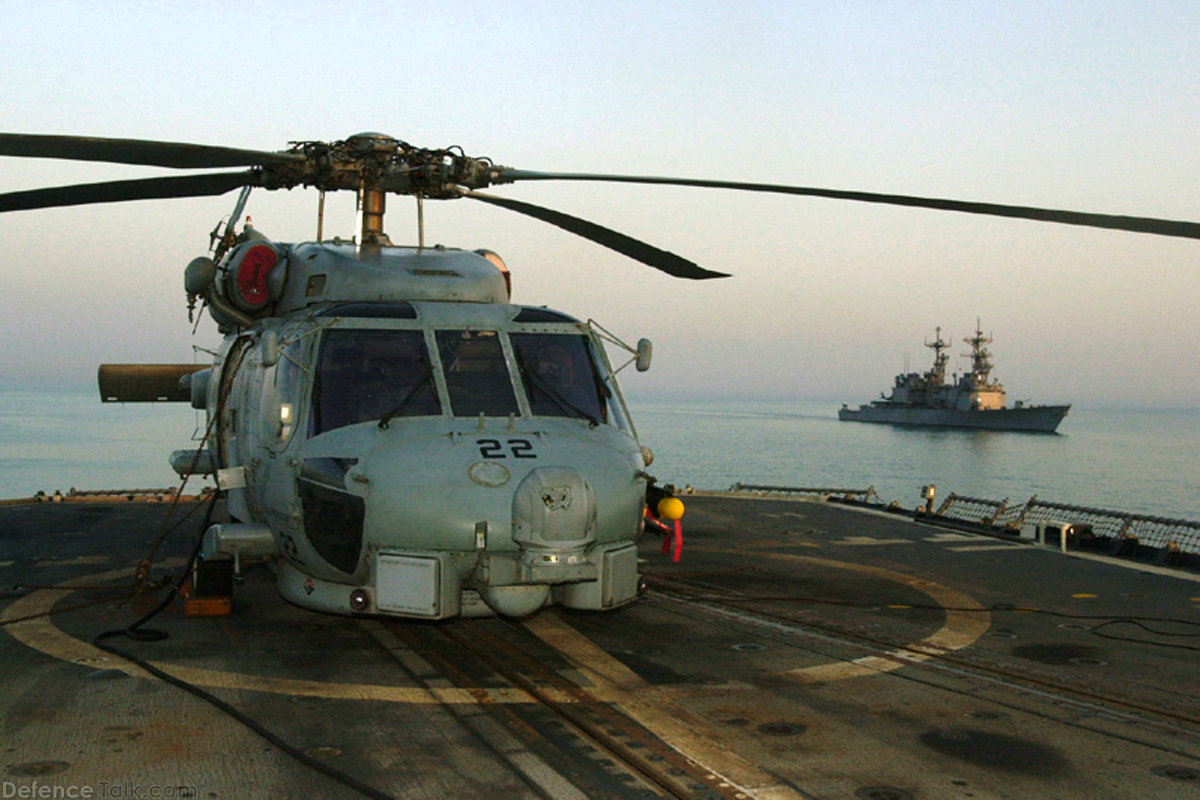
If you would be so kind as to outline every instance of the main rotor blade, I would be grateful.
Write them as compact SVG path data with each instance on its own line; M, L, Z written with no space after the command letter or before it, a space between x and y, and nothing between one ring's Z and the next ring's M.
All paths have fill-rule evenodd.
M161 199L220 195L245 185L257 185L260 176L254 171L140 179L57 187L0 194L0 212L148 199Z
M511 199L487 195L472 191L464 191L463 196L508 209L540 220L556 226L676 277L692 279L702 279L730 277L726 274L707 270L688 260L597 224L557 211Z
M0 155L104 162L178 168L216 168L304 162L305 156L295 153L275 153L214 146L143 140L70 136L0 133Z
M1033 220L1088 227L1120 230L1183 238L1200 239L1200 223L1133 216L1125 216L914 196L768 184L660 177L570 173L553 173L517 170L500 170L494 179L495 183L528 180L555 180L609 182L713 188L819 197L891 205Z

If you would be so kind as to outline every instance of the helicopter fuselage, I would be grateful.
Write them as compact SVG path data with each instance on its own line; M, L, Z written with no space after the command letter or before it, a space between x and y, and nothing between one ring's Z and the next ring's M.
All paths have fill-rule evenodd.
M280 245L252 239L230 252L216 272L213 316L228 330L211 372L192 377L193 404L205 406L212 424L208 458L226 489L232 523L209 530L204 545L205 558L263 556L277 560L279 592L299 605L336 613L390 614L435 619L492 612L520 617L552 602L579 609L610 609L635 599L638 587L636 540L642 529L647 488L646 453L639 445L612 368L595 328L556 311L508 303L506 279L494 255L460 251L323 244ZM245 267L263 280L271 299L250 325L232 324L220 308L237 305L238 269L249 248L266 246L278 257L274 265Z

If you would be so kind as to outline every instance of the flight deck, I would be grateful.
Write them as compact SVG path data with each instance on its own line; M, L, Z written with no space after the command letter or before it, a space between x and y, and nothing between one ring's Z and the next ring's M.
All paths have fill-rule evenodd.
M494 618L429 622L327 615L288 604L265 566L248 571L227 616L187 617L176 602L144 626L170 635L154 642L113 636L98 643L134 657L134 662L97 646L98 634L127 627L153 604L125 596L136 566L161 530L168 503L130 501L9 503L0 507L1 772L6 797L393 798L801 798L889 800L948 798L1200 798L1200 575L936 527L897 515L804 499L721 495L687 496L682 559L676 564L649 532L640 539L641 598L606 613L547 608L521 620ZM151 580L187 562L202 514L196 511L159 548Z

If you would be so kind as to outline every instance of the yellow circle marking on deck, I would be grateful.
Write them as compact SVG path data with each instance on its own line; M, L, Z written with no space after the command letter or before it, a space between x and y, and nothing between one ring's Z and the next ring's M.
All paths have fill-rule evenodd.
M934 582L886 569L828 559L782 553L756 552L755 557L809 564L864 573L912 588L928 596L944 609L945 621L941 628L921 640L904 645L888 653L886 657L870 656L853 660L790 670L779 674L802 683L825 682L870 675L895 670L912 663L926 661L939 655L964 648L972 644L990 628L991 614L971 596ZM731 552L724 548L693 546L693 550L713 552Z
M946 620L942 627L929 636L888 653L886 657L871 656L849 661L796 669L781 674L803 683L832 681L886 672L970 645L990 628L990 613L971 597L939 584L886 569L814 557L776 553L759 553L760 557L856 571L908 586L930 597L945 609ZM199 686L340 699L376 700L407 703L532 703L534 698L517 688L474 689L321 682L189 667L163 662L151 662L155 667L179 679ZM130 574L132 569L120 569L65 582L57 589L39 590L10 604L0 614L3 622L37 614L45 615L5 625L6 632L28 646L58 659L95 667L117 669L137 677L152 677L144 670L57 628L47 614L64 595L62 590L94 585ZM720 552L721 548L697 547L702 550Z
M535 699L518 688L426 688L419 686L404 686L325 682L273 677L190 667L152 660L153 666L174 677L197 686L256 691L290 695L356 700L370 700L409 703L533 703ZM55 625L48 614L56 603L67 594L62 589L77 589L130 575L133 569L120 569L62 583L57 588L39 590L15 601L0 612L0 620L7 623L3 629L26 646L58 659L99 669L118 669L133 677L154 677L138 666L63 631ZM28 616L35 618L16 622L8 622ZM180 562L156 566L177 566ZM562 702L570 702L570 698L561 697Z

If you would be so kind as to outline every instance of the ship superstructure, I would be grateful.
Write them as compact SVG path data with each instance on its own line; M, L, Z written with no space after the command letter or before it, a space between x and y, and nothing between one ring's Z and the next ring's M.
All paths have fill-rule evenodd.
M897 375L890 395L853 409L845 404L839 411L839 420L942 427L956 427L1043 432L1055 432L1071 405L1028 405L1021 401L1008 408L1004 386L990 376L993 366L987 345L993 342L993 337L984 335L978 320L975 334L962 340L972 349L963 355L971 359L971 369L951 384L946 381L949 344L942 338L940 327L936 329L934 341L924 343L935 353L932 368L922 373L912 372Z

